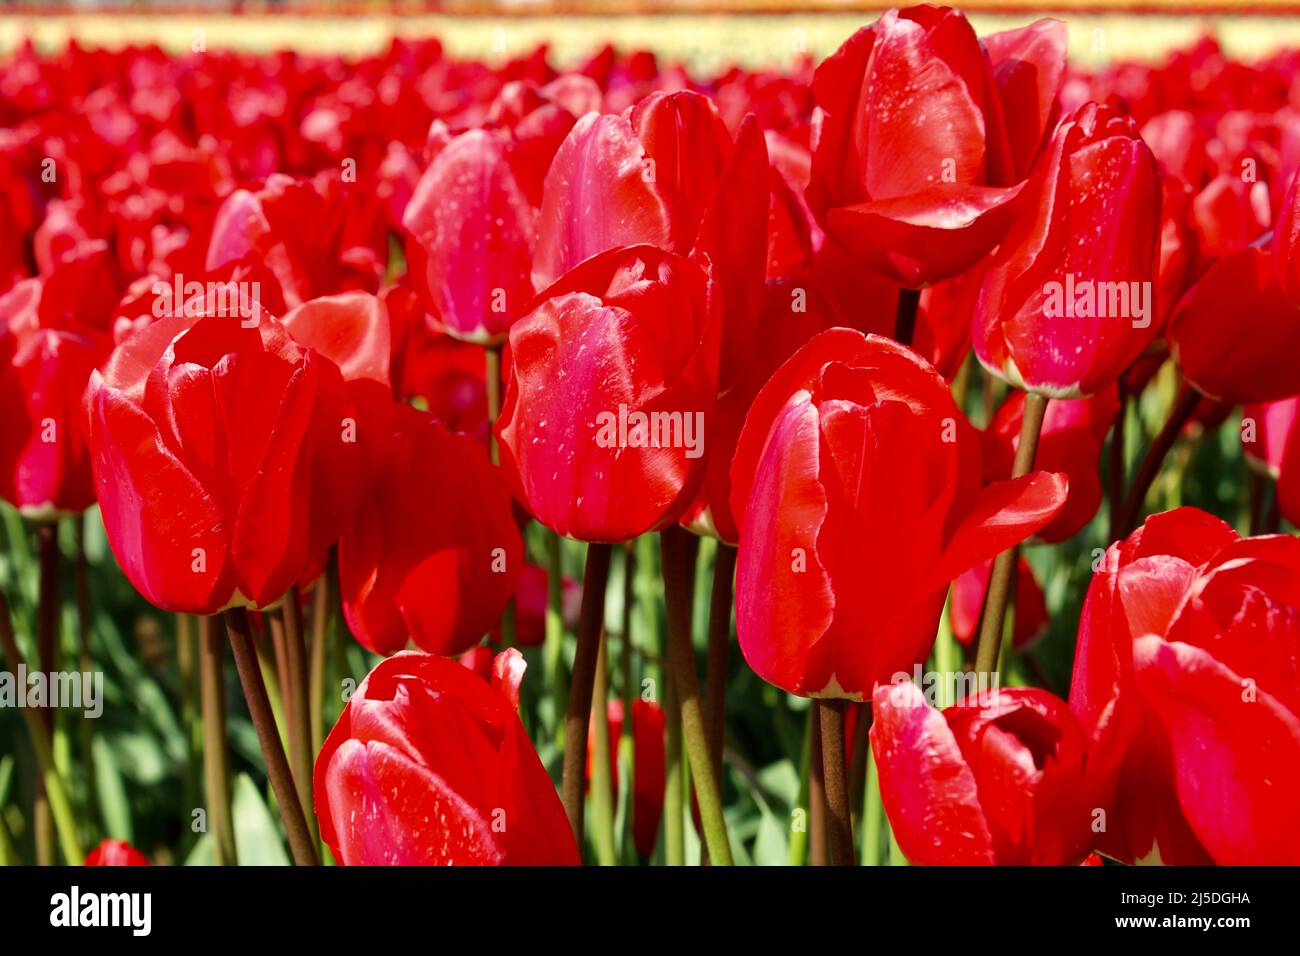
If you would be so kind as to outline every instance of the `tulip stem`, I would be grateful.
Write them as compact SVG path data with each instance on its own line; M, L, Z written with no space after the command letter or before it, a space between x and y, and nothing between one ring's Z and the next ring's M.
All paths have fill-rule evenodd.
M1125 499L1119 524L1112 535L1115 540L1123 539L1139 525L1146 496L1158 475L1163 463L1200 401L1200 394L1185 382L1181 387L1164 425L1147 449Z
M910 347L913 341L919 308L920 290L906 288L902 288L899 292L896 310L896 319L894 329L894 337L896 341L903 345Z
M714 563L711 595L706 670L706 687L705 710L711 759L715 776L719 782L722 778L722 762L725 728L725 698L727 678L727 662L732 610L734 575L737 557L737 548L724 542L719 542Z
M997 555L993 565L977 646L975 669L978 674L996 674L1001 650L1004 620L1019 553L1019 547L1013 547ZM1021 425L1011 478L1016 479L1028 474L1033 468L1040 434L1048 402L1045 396L1032 392L1026 394Z
M485 377L489 448L490 459L493 465L499 466L500 462L499 444L495 433L495 427L500 414L502 395L502 357L503 345L490 345L485 347ZM517 619L517 610L514 596L511 596L503 609L500 621L500 633L502 646L508 648L516 645Z
M306 821L286 755L280 739L260 668L247 611L243 607L226 610L224 615L233 655L250 714L263 754L269 778L278 804L295 865L319 865L316 846Z
M1118 412L1111 433L1111 440L1108 464L1108 505L1111 541L1115 539L1124 498L1124 489L1127 471L1126 458L1128 395L1122 376L1117 384L1118 396Z
M308 684L311 740L312 754L319 753L325 738L325 718L324 709L326 670L328 647L335 612L338 592L336 554L331 550L325 571L316 583L313 598L312 629Z
M817 867L827 866L829 860L827 838L827 817L824 762L821 724L817 710L810 702L808 716L810 739L809 808L807 822L809 830L809 865Z
M203 745L205 801L211 828L214 859L218 866L237 865L231 802L230 775L224 681L224 661L225 639L212 617L198 618Z
M845 735L845 701L841 699L817 699L813 702L820 724L823 755L823 774L826 798L831 861L836 866L854 866L853 842L846 768Z
M583 843L584 786L587 739L605 608L605 595L613 549L609 544L593 542L588 544L585 566L581 612L565 725L562 791L564 806L579 846Z
M592 767L590 787L593 816L593 842L598 863L602 866L613 866L618 864L614 833L613 772L608 711L609 686L607 652L608 639L602 635L598 641L598 654L595 674L591 714L592 734Z
M39 595L37 629L38 635L38 663L41 671L52 676L59 666L60 559L56 523L41 523L36 528L39 558ZM52 810L42 777L37 777L36 785L33 825L38 865L47 866L56 864L55 823L51 816ZM55 710L46 707L40 714L49 740L53 740L55 732Z
M284 623L286 650L286 664L290 679L289 686L284 689L285 697L284 705L289 733L292 772L309 830L316 840L312 793L312 780L313 758L309 701L309 677L300 592L296 583L284 597L281 608Z
M543 667L552 698L552 716L557 745L563 744L563 722L559 719L568 696L563 665L563 652L565 629L563 610L563 566L561 536L549 529L543 529L546 547L548 566L548 602L545 620Z
M687 574L686 532L674 525L663 530L660 535L663 560L668 626L668 657L682 713L682 732L710 861L714 865L731 866L733 861L721 801L719 784L710 755L708 738L704 723L690 632L690 586L693 579Z
M867 756L863 815L862 856L863 866L879 866L881 861L884 820L883 804L879 788L878 774L874 759L874 754L868 745Z
M75 557L73 567L74 594L77 613L78 629L77 633L78 667L83 674L90 674L94 670L90 643L92 626L90 586L85 548L85 522L83 514L72 519L75 535ZM79 722L79 740L86 779L90 782L86 789L86 800L92 821L99 819L92 731L95 723L84 715Z
M67 865L80 866L84 861L85 855L80 844L68 791L54 761L46 711L39 708L20 707L30 737L39 773L39 779L52 827L56 832ZM25 669L23 658L15 640L9 606L2 592L0 592L0 652L11 673L17 674L20 669ZM52 846L48 852L53 855Z

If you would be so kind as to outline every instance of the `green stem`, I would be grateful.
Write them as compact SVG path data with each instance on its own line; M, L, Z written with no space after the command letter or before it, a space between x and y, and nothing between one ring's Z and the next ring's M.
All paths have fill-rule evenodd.
M1012 547L995 557L987 593L984 614L979 633L976 656L976 671L980 674L996 674L1001 650L1004 620L1019 552L1018 547ZM1048 400L1045 396L1030 392L1026 394L1020 431L1011 478L1015 479L1029 474L1033 467L1039 438Z
M78 866L84 864L85 854L81 846L67 789L53 759L48 725L42 710L24 707L20 709L30 737L49 814L66 862L70 865ZM16 673L25 665L14 637L9 607L4 595L0 592L0 648L11 672Z
M56 523L41 523L36 529L40 567L38 617L38 663L41 670L48 675L53 675L59 666L60 559ZM56 864L54 821L52 817L52 807L42 779L37 778L33 825L38 865L47 866ZM40 714L49 741L54 739L56 711L47 707Z
M224 615L232 651L252 721L265 759L268 776L278 804L295 865L319 865L317 850L296 792L293 777L279 737L257 657L247 611L241 608L227 610Z
M802 866L805 862L809 830L810 782L812 738L812 713L810 708L804 724L804 732L801 750L800 775L800 788L798 800L795 810L803 812L803 825L799 827L792 826L789 847L788 862L789 866Z
M734 575L737 557L737 548L719 541L714 564L709 617L708 648L706 663L706 692L705 703L710 755L716 778L722 780L722 760L725 731L725 702L728 648L730 636Z
M846 770L845 731L845 704L843 700L818 699L813 702L820 721L823 755L823 768L827 806L827 818L831 860L835 866L854 866L853 842Z
M588 544L584 577L582 605L568 706L566 711L562 789L563 803L579 847L583 842L584 785L587 738L604 614L605 596L612 551L611 545L593 542Z
M679 698L682 715L682 734L691 769L691 774L710 861L713 865L732 866L732 856L722 806L718 780L713 769L700 700L690 629L690 596L687 590L692 582L687 576L685 532L678 527L672 526L661 532L661 537L668 618L668 641L669 661Z
M333 625L338 593L336 554L331 552L325 572L316 584L313 596L312 633L309 668L309 718L313 753L319 753L326 735L324 709L326 670L328 655L328 644Z
M289 729L291 769L303 812L314 841L318 839L313 809L312 786L313 757L309 701L309 678L306 646L304 641L301 598L298 586L294 585L284 597L281 607L286 648L286 666L291 679L285 704Z
M204 787L215 863L220 866L237 865L232 809L224 677L225 638L212 616L198 618L198 633L203 737Z
M884 814L879 787L877 769L874 762L874 754L869 747L868 752L863 815L862 850L861 855L863 866L879 866L881 861Z
M561 536L549 529L543 529L548 565L548 602L545 620L545 632L543 662L544 673L550 690L557 745L563 744L563 723L559 718L564 710L568 696L563 663L563 651L565 631L563 611L563 557Z
M604 866L617 865L618 860L614 834L614 818L610 732L608 716L609 681L608 676L607 647L608 639L602 636L599 641L591 714L592 732L591 750L593 755L590 788L592 806L593 840L598 864Z

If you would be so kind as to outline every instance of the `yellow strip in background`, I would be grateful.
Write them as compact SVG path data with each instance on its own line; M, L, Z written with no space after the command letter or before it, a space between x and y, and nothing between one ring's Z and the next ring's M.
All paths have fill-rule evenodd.
M788 65L802 52L823 57L858 27L874 20L875 13L861 11L852 13L587 15L567 16L328 15L130 14L0 14L0 50L8 51L28 36L43 50L59 49L73 36L83 45L112 47L156 42L173 51L190 49L199 29L208 50L227 48L262 51L280 49L360 55L383 49L393 36L437 36L453 56L498 60L527 52L543 41L550 44L554 64L565 66L578 62L607 41L625 49L650 48L668 61L681 62L707 75L734 63L747 67ZM1230 54L1249 61L1283 48L1300 48L1300 16L1243 16L1228 14L1143 14L1066 12L1059 15L1069 24L1072 63L1093 67L1114 59L1151 61L1190 44L1207 31L1216 34ZM981 34L1020 25L1045 14L1024 12L1009 14L973 13L971 19Z

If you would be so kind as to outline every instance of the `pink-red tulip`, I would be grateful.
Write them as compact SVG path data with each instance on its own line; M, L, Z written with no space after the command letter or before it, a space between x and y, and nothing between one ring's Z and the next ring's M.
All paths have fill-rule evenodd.
M453 659L418 653L400 653L382 662L361 682L328 736L314 765L315 808L323 839L339 862L346 865L577 865L580 858L560 800L516 714L523 659L513 648L496 657L491 684Z
M1276 493L1281 514L1294 525L1300 526L1300 429L1296 426L1300 415L1300 396L1264 405L1248 405L1242 409L1242 445L1244 454L1253 466L1276 481Z
M736 584L737 632L744 657L760 677L795 694L864 700L876 685L922 661L931 648L948 585L954 578L1036 532L1056 515L1066 499L1066 478L1042 472L981 488L980 439L954 405L948 385L924 360L888 339L834 328L817 336L780 368L758 396L745 422L732 468L732 510L740 519L741 535Z
M921 689L908 681L879 687L874 694L871 744L878 770L882 802L898 845L910 863L925 865L1074 865L1083 862L1092 848L1093 835L1085 735L1064 701L1038 688L992 689L940 712L927 702Z
M1106 784L1099 804L1107 814L1100 849L1124 862L1161 861L1167 864L1295 864L1300 862L1300 820L1294 812L1294 796L1300 786L1300 689L1295 655L1300 632L1300 540L1290 536L1241 537L1222 521L1191 507L1149 517L1140 529L1108 549L1088 591L1080 625L1069 704L1091 737L1091 760Z
M717 387L720 322L707 274L691 261L646 245L602 253L574 269L541 296L536 307L510 330L512 360L497 433L501 443L502 466L515 484L516 494L539 521L556 532L589 541L618 542L677 521L690 502L703 477Z
M1159 332L1153 295L1159 254L1161 188L1156 161L1138 135L1134 121L1109 107L1089 102L1059 126L1025 186L1019 216L995 254L985 276L974 316L974 348L984 368L1019 388L1059 399L1091 396L1112 384Z

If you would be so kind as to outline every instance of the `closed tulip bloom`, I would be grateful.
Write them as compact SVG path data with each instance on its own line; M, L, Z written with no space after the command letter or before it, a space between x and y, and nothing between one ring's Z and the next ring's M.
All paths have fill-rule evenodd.
M346 865L578 865L580 856L558 796L516 714L523 659L513 648L497 656L490 683L454 659L412 652L400 653L380 663L359 685L317 756L314 773L314 800L322 838L339 862Z
M507 135L498 131L470 130L455 138L440 151L421 177L403 217L409 273L426 306L435 329L459 338L483 344L500 343L533 296L531 276L538 213L526 196L514 163L520 162Z
M84 865L89 866L150 866L149 859L125 841L112 839L105 839L87 854Z
M1091 584L1082 613L1069 703L1090 735L1092 757L1107 783L1100 803L1109 816L1100 849L1125 862L1246 865L1300 863L1300 820L1294 812L1295 793L1300 786L1300 684L1295 662L1300 644L1300 539L1283 535L1242 538L1227 524L1195 508L1183 508L1150 517L1138 531L1109 548Z
M1242 409L1242 447L1248 461L1256 470L1271 477L1276 483L1276 493L1281 513L1294 525L1300 526L1300 428L1296 428L1300 414L1300 396L1265 405L1249 405ZM1254 424L1248 431L1248 424Z
M339 496L359 494L358 485L346 477L361 470L356 409L338 366L314 350L301 348L275 319L219 314L210 298L199 315L168 316L148 326L118 347L102 370L92 373L87 391L87 439L108 541L130 582L152 603L165 610L208 615L232 606L265 607L278 601L291 585L319 571L324 557L316 550L335 541L356 502Z
M495 622L518 584L523 558L522 538L512 516L510 490L482 447L471 437L451 433L429 416L408 406L398 407L392 444L370 494L357 510L355 520L339 541L339 574L344 613L353 634L368 649L387 655L407 647L409 642L430 653L455 655L477 643Z
M1000 240L1011 222L1024 176L1054 119L1065 62L1065 24L1047 20L988 38L983 46L962 14L949 8L924 5L885 12L877 22L858 31L818 67L812 88L819 109L808 202L824 229L876 273L914 289L955 276L980 260Z
M1093 836L1085 735L1064 701L1038 688L995 689L941 711L932 707L916 684L904 682L879 687L874 694L871 744L879 776L882 803L900 849L911 863L923 865L1076 865L1088 858Z
M1154 299L1161 231L1161 188L1155 159L1140 139L1134 122L1107 106L1088 103L1057 128L1050 145L1030 176L1021 212L991 261L977 302L973 327L973 345L983 367L1019 388L1056 398L1077 398L1092 395L1113 383L1159 332Z
M540 296L536 307L510 330L512 360L498 430L503 468L514 482L516 494L537 520L561 534L589 541L619 542L677 521L703 478L710 420L716 402L720 328L708 277L693 261L647 246L611 250L581 264Z
M1050 521L1066 501L1066 478L1042 472L982 487L979 438L954 405L948 385L924 360L891 340L837 327L815 337L778 370L758 396L746 420L732 465L732 509L741 521L736 586L737 634L746 660L762 679L801 696L866 699L877 684L923 660L931 648L948 585L955 577L1026 538Z
M1278 278L1274 258L1266 247L1251 246L1219 259L1184 295L1170 319L1166 337L1186 379L1205 396L1227 403L1266 403L1293 396L1300 387L1293 367L1277 357L1300 354L1300 305L1289 299Z

